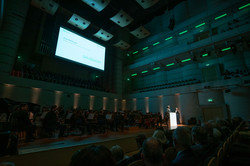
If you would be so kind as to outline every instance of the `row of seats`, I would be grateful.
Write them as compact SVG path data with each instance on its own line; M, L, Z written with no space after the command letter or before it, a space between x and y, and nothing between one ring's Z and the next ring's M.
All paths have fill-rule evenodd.
M20 70L16 70L14 68L11 73L12 76L26 78L30 79L43 81L60 84L78 87L89 89L92 89L102 91L107 91L98 81L94 81L88 80L78 79L62 75L50 72L44 72L33 69L27 68L28 67L24 67Z
M170 82L162 84L146 87L135 89L133 90L136 91L143 92L157 90L170 88L183 86L190 85L198 83L200 83L200 80L195 79L197 78L193 78L191 79L183 80Z
M244 122L243 120L240 124L235 130L226 140L227 141L224 141L223 145L219 148L216 154L216 156L211 157L211 158L208 163L207 166L219 166L223 165L223 163L225 159L229 153L230 149L231 149L234 142L236 142L237 138L239 134L239 130L240 130L244 123Z

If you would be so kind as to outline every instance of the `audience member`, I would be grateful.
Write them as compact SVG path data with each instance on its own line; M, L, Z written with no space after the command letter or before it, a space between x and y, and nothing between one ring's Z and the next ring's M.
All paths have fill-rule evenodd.
M115 163L112 157L112 153L109 150L109 149L104 146L96 146L92 145L76 152L75 153L72 157L71 159L70 166L115 166Z
M111 147L110 151L111 151L113 158L115 161L115 163L118 163L122 161L122 160L127 158L128 157L124 155L124 151L123 150L119 145L114 145L116 146Z
M151 137L147 139L146 139L143 144L142 149L142 159L145 165L146 166L162 166L163 164L163 152L161 142L156 139L156 138Z
M194 145L191 146L191 147L194 151L201 159L201 160L205 160L206 157L210 155L211 155L214 150L213 146L211 146L208 142L208 134L205 128L204 127L196 126L192 128L192 138Z
M163 130L155 130L155 132L154 132L152 137L157 139L157 140L161 142L163 150L164 152L167 146L167 140L165 134Z
M131 163L138 160L141 160L142 146L145 139L146 141L146 136L144 134L140 134L136 137L136 141L138 149L138 153L135 154L130 157L127 158L118 163L117 166L126 166Z
M179 127L174 131L173 136L173 138L174 146L177 152L177 154L176 158L172 161L171 165L174 166L185 166L190 165L195 166L200 164L200 160L190 147L192 143L191 137L191 133L189 128L187 127Z

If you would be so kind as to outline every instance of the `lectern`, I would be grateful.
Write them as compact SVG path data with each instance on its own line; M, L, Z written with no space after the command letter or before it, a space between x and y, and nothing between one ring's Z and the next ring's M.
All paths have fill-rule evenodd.
M169 114L170 120L169 118L170 122L170 127L175 126L177 126L177 122L176 113L174 112L170 112Z

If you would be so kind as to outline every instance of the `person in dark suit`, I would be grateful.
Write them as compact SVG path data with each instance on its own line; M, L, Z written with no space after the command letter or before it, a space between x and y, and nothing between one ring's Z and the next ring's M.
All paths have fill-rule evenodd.
M26 141L29 142L34 140L34 136L33 135L34 131L34 127L31 122L29 118L29 113L28 115L29 108L28 104L24 103L22 104L20 104L20 105L12 114L10 118L10 122L11 130L19 132L24 131L26 132Z
M179 127L174 131L173 136L173 140L174 146L177 152L177 155L175 159L171 162L171 166L185 166L190 165L195 166L200 164L201 162L199 158L191 148L192 141L191 136L191 132L189 128L187 127Z

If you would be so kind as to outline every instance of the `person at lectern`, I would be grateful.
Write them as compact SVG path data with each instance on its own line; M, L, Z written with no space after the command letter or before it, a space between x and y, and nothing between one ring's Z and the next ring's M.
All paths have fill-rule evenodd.
M167 108L167 112L170 113L171 111L170 105L168 105Z

